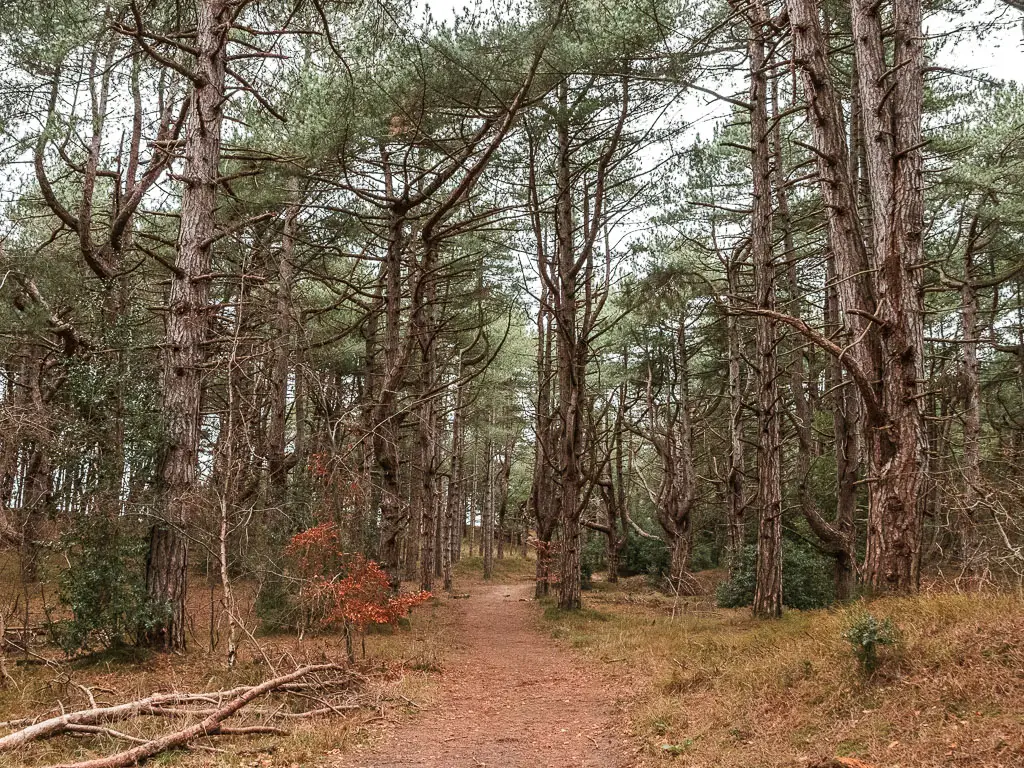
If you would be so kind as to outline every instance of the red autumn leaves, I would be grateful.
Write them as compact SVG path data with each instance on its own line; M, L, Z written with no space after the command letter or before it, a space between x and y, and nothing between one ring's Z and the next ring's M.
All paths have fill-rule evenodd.
M325 522L292 536L285 553L295 559L297 573L301 577L300 599L310 622L324 628L348 624L361 631L371 624L394 624L413 607L432 597L429 591L395 595L390 590L386 574L376 562L358 554L344 553L338 528L334 523Z

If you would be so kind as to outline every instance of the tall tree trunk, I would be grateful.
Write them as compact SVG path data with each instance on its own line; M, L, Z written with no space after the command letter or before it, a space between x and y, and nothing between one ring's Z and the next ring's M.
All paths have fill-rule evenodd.
M452 588L452 568L457 550L461 549L461 535L464 518L463 489L464 485L463 449L463 413L466 383L461 381L462 371L461 354L456 372L456 388L452 427L452 438L448 492L444 517L442 537L444 543L442 551L442 566L444 589L449 592Z
M727 319L729 414L729 449L725 484L726 488L727 565L731 577L738 573L742 560L742 552L745 541L745 520L746 502L744 487L745 466L743 432L743 384L741 374L742 345L738 314L729 312ZM729 261L727 269L730 296L739 296L739 252L737 251Z
M867 171L871 201L873 247L876 275L877 314L880 321L884 366L881 399L888 420L884 429L874 429L871 444L873 485L869 507L866 578L872 589L906 591L918 588L923 520L921 493L927 458L921 406L923 391L923 295L921 286L923 220L921 130L923 95L923 45L920 0L894 0L894 63L891 70L886 62L880 6L872 0L853 0L853 27L863 111Z
M380 484L377 477L378 466L375 451L377 400L381 378L379 346L380 317L384 308L383 285L388 265L382 264L378 272L375 290L364 322L361 329L363 338L363 364L360 396L362 413L360 457L360 481L362 488L362 503L353 513L350 522L350 538L354 548L361 551L367 548L364 521L376 522L380 507Z
M385 265L385 283L384 298L385 306L384 373L379 378L380 391L375 394L373 450L380 477L380 510L381 528L379 552L381 564L387 573L392 591L398 591L401 581L401 551L402 535L408 520L408 508L402 498L399 475L400 454L399 450L401 415L399 411L399 389L401 385L407 356L403 352L401 335L402 259L406 223L402 212L393 212L389 226L389 237Z
M536 175L534 148L531 143L529 174L530 178L529 189L532 221L537 251L537 268L542 277L536 324L537 329L535 431L533 476L529 500L529 506L536 525L536 538L535 597L539 599L548 595L550 589L552 548L551 544L558 517L553 479L557 458L552 407L554 332L552 326L553 270L541 221L541 214Z
M841 362L833 357L826 367L827 382L832 393L832 428L835 445L837 497L836 517L833 528L846 543L841 552L835 552L835 564L834 579L837 599L844 601L853 597L856 579L856 560L854 551L858 480L861 463L861 410L859 398L850 380L844 374ZM826 272L826 293L825 316L826 327L838 334L841 327L838 305L838 296L835 286L835 272L832 259L828 257Z
M556 247L555 264L557 289L552 296L555 308L559 430L558 461L560 541L561 548L558 606L565 611L581 607L580 543L581 538L580 515L582 420L585 363L585 355L581 352L577 318L577 281L579 269L574 245L570 171L570 149L568 118L568 86L564 81L559 87L558 98L556 192Z
M756 328L758 427L757 454L759 515L755 589L753 611L756 617L774 617L782 614L782 500L776 319L767 314L758 314ZM750 12L750 35L748 45L751 79L751 125L753 196L753 212L751 222L751 246L755 285L755 305L758 310L775 312L775 267L772 237L772 178L764 31L767 23L762 6L756 0Z
M629 530L628 492L626 485L626 474L625 459L627 452L625 442L628 436L624 426L626 414L626 399L628 392L628 381L620 382L613 438L614 442L612 498L616 515L608 521L611 528L618 524L618 532L614 535L611 543L608 570L608 580L613 583L618 582L620 564L623 550L628 542ZM624 367L628 365L628 349L623 355Z
M488 413L487 435L484 441L483 454L484 459L483 488L481 506L481 547L483 566L483 578L490 579L493 575L494 541L494 523L495 507L493 466L494 462L494 446L491 434L494 428L493 413Z
M185 605L187 585L187 541L181 529L187 523L194 496L199 447L202 392L202 367L206 357L210 265L214 238L227 56L226 44L236 5L226 0L196 0L196 74L185 135L184 189L182 199L177 255L171 279L163 359L163 411L167 438L160 474L163 502L162 520L151 527L146 576L148 598L164 608L163 617L139 634L143 644L172 651L185 648Z
M786 0L793 33L794 54L802 70L822 194L825 203L831 250L834 255L840 308L852 346L830 350L841 356L859 389L863 405L871 479L865 571L866 583L876 591L910 591L918 588L922 530L921 493L927 458L921 406L923 319L921 286L923 210L921 166L921 117L923 86L923 47L920 0L900 0L894 3L894 67L886 66L880 4L868 0L853 2L853 36L858 76L868 196L870 200L870 248L860 223L841 106L833 81L815 0Z

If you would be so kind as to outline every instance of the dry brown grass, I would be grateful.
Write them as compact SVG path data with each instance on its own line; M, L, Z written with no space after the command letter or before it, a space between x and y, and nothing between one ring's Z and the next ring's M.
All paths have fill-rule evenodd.
M494 557L491 582L503 584L510 583L519 583L533 578L535 574L536 562L533 557L522 558L518 552L514 552L501 559ZM461 558L454 566L454 574L457 591L459 582L467 579L474 580L482 580L483 566L483 558L479 555L469 556L465 549Z
M673 600L632 583L619 587L599 584L586 598L588 609L572 617L548 611L550 631L601 663L620 665L635 685L625 704L635 736L643 743L646 762L722 768L759 768L812 765L837 756L856 757L871 765L906 768L946 766L1015 768L1024 764L1024 604L1018 597L989 594L936 594L875 600L863 606L880 618L889 617L900 627L901 643L883 654L883 664L871 679L864 678L842 633L854 608L807 612L790 611L780 621L754 622L745 611L715 610L703 599Z
M344 662L344 638L333 634L308 636L301 641L292 634L258 637L262 653L249 641L242 642L237 667L228 671L225 661L224 621L219 608L219 590L213 593L216 648L209 648L210 590L205 580L197 576L190 587L190 613L196 620L189 633L190 648L185 654L104 654L70 663L62 662L59 650L48 646L33 647L32 652L60 663L49 665L24 662L22 654L9 651L7 665L16 682L0 689L0 721L89 706L87 695L79 686L89 688L100 705L137 699L160 690L204 691L260 682L271 675L264 653L276 669L287 670L297 664L323 661ZM454 610L448 601L436 599L418 608L399 629L385 628L366 637L367 655L356 664L369 681L358 696L365 708L343 716L276 723L292 730L289 736L226 737L198 743L201 748L164 755L151 761L150 765L211 766L320 766L328 755L370 738L378 721L400 719L431 703L446 657L456 641ZM39 743L15 755L0 754L0 766L38 766L114 753L127 744L103 737L67 736ZM114 726L136 737L168 732L185 724L164 718L145 718ZM254 628L251 589L242 584L236 586L248 627ZM32 589L31 621L41 620L39 586ZM231 720L231 726L257 722L245 713ZM13 593L9 583L0 600L9 600ZM52 602L52 587L42 590Z

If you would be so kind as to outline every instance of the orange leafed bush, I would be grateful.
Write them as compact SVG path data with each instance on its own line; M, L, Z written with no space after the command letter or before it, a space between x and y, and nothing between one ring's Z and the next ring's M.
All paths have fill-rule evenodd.
M430 598L431 594L425 591L395 595L390 590L387 576L378 563L359 554L352 554L343 552L337 525L328 521L296 534L290 541L285 553L295 559L298 572L301 578L300 599L311 622L325 628L338 625L350 625L362 631L370 624L394 624L412 608Z

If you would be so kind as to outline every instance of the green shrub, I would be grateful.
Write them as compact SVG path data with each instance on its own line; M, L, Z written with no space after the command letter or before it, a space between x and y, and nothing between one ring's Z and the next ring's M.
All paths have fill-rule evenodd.
M865 610L860 610L852 615L842 636L850 643L862 672L869 675L878 668L879 662L878 652L881 647L897 645L899 638L898 631L894 623L888 618L880 620Z
M255 610L260 622L260 630L265 633L274 633L295 629L298 625L301 612L298 604L297 589L294 582L277 574L266 573L261 581L255 604Z
M790 608L805 610L825 607L836 601L831 560L804 545L786 542L783 549L783 604ZM719 607L732 608L748 606L753 603L756 575L756 546L749 546L744 549L739 569L733 578L720 584L716 592L716 600Z
M752 552L756 559L756 551L754 547L745 547L739 567L731 578L720 583L716 589L716 602L719 607L726 608L734 608L752 605L755 588L755 561L750 558Z
M591 535L586 540L580 554L581 589L591 589L593 573L603 568L605 559L606 538L602 535Z
M60 540L60 548L69 566L60 574L58 595L60 603L71 612L71 618L49 622L51 638L69 655L78 652L117 648L136 640L138 633L155 625L165 616L165 608L149 600L145 584L145 559L147 546L141 531L124 519L100 515L88 515L75 520Z
M622 576L646 575L660 578L668 573L670 564L670 553L668 547L663 540L644 537L629 529L626 543L621 554L619 571Z
M720 556L719 548L711 530L701 530L695 534L689 560L689 571L697 572L715 568L719 564Z

